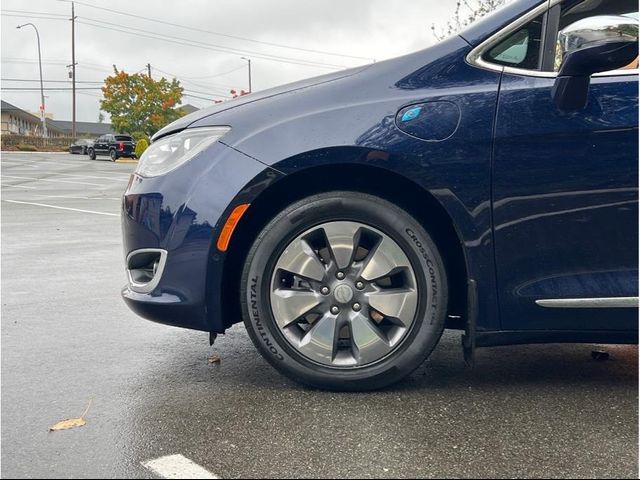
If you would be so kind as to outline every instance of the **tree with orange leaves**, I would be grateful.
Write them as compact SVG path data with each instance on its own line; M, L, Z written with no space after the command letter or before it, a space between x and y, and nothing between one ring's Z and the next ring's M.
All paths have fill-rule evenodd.
M136 137L151 136L160 129L183 115L180 109L174 107L181 103L183 89L180 84L175 78L170 81L164 78L157 80L143 74L128 74L123 70L119 71L114 65L114 74L106 78L102 90L104 98L101 102L101 110L110 114L113 127L120 133L129 133Z

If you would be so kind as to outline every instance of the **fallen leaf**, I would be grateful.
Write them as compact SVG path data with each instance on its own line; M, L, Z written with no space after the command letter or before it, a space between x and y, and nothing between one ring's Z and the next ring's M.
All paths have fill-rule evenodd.
M50 431L55 431L69 429L76 427L85 426L86 422L81 416L80 418L76 418L64 420L57 423L48 429Z
M221 358L218 354L214 354L209 357L208 362L211 364L215 363L219 363L221 362Z
M81 417L63 420L50 427L48 431L56 431L74 428L83 426L87 423L84 418L88 412L92 402L91 398L87 407Z

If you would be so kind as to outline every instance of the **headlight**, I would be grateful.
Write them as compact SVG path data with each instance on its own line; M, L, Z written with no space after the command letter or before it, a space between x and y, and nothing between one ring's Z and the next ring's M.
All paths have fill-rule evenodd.
M151 144L145 151L139 160L136 171L140 176L151 177L162 175L168 173L191 159L224 136L229 131L231 127L222 126L216 127L186 129L179 133L165 137Z

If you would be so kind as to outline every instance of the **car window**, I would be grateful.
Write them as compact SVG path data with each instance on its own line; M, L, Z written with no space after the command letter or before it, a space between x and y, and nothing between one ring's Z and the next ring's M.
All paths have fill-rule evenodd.
M132 137L123 135L119 135L115 136L116 141L132 141Z
M486 61L498 64L522 69L535 70L539 69L541 64L541 52L543 23L544 15L540 15L530 22L490 49L484 56Z
M562 6L558 28L557 39L555 46L555 50L553 68L554 71L559 71L562 61L563 51L561 39L564 30L571 28L576 23L595 16L624 16L638 20L638 4L637 0L583 0L581 1L571 1L565 2ZM625 68L632 69L638 69L638 60L637 58Z

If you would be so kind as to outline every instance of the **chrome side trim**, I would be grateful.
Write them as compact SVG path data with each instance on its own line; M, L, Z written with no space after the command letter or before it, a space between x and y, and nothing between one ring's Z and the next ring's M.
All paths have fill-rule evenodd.
M471 50L466 57L466 61L471 65L487 70L525 76L548 78L553 78L557 77L557 72L551 72L522 69L490 63L482 58L485 52L508 37L513 32L563 0L550 0L539 5L528 12L516 21L500 30L492 36ZM631 70L618 70L594 74L593 77L631 75L638 75L640 69L633 69Z
M638 308L639 297L600 297L598 298L585 298L563 299L540 299L535 302L537 305L548 308Z
M145 249L139 249L131 252L127 255L126 262L126 266L125 266L130 288L134 291L140 293L150 293L156 288L162 276L166 263L168 252L162 249L149 248ZM130 269L128 268L131 257L138 254L143 254L145 253L160 253L160 259L156 273L151 281L146 283L141 283L134 281L131 275Z

